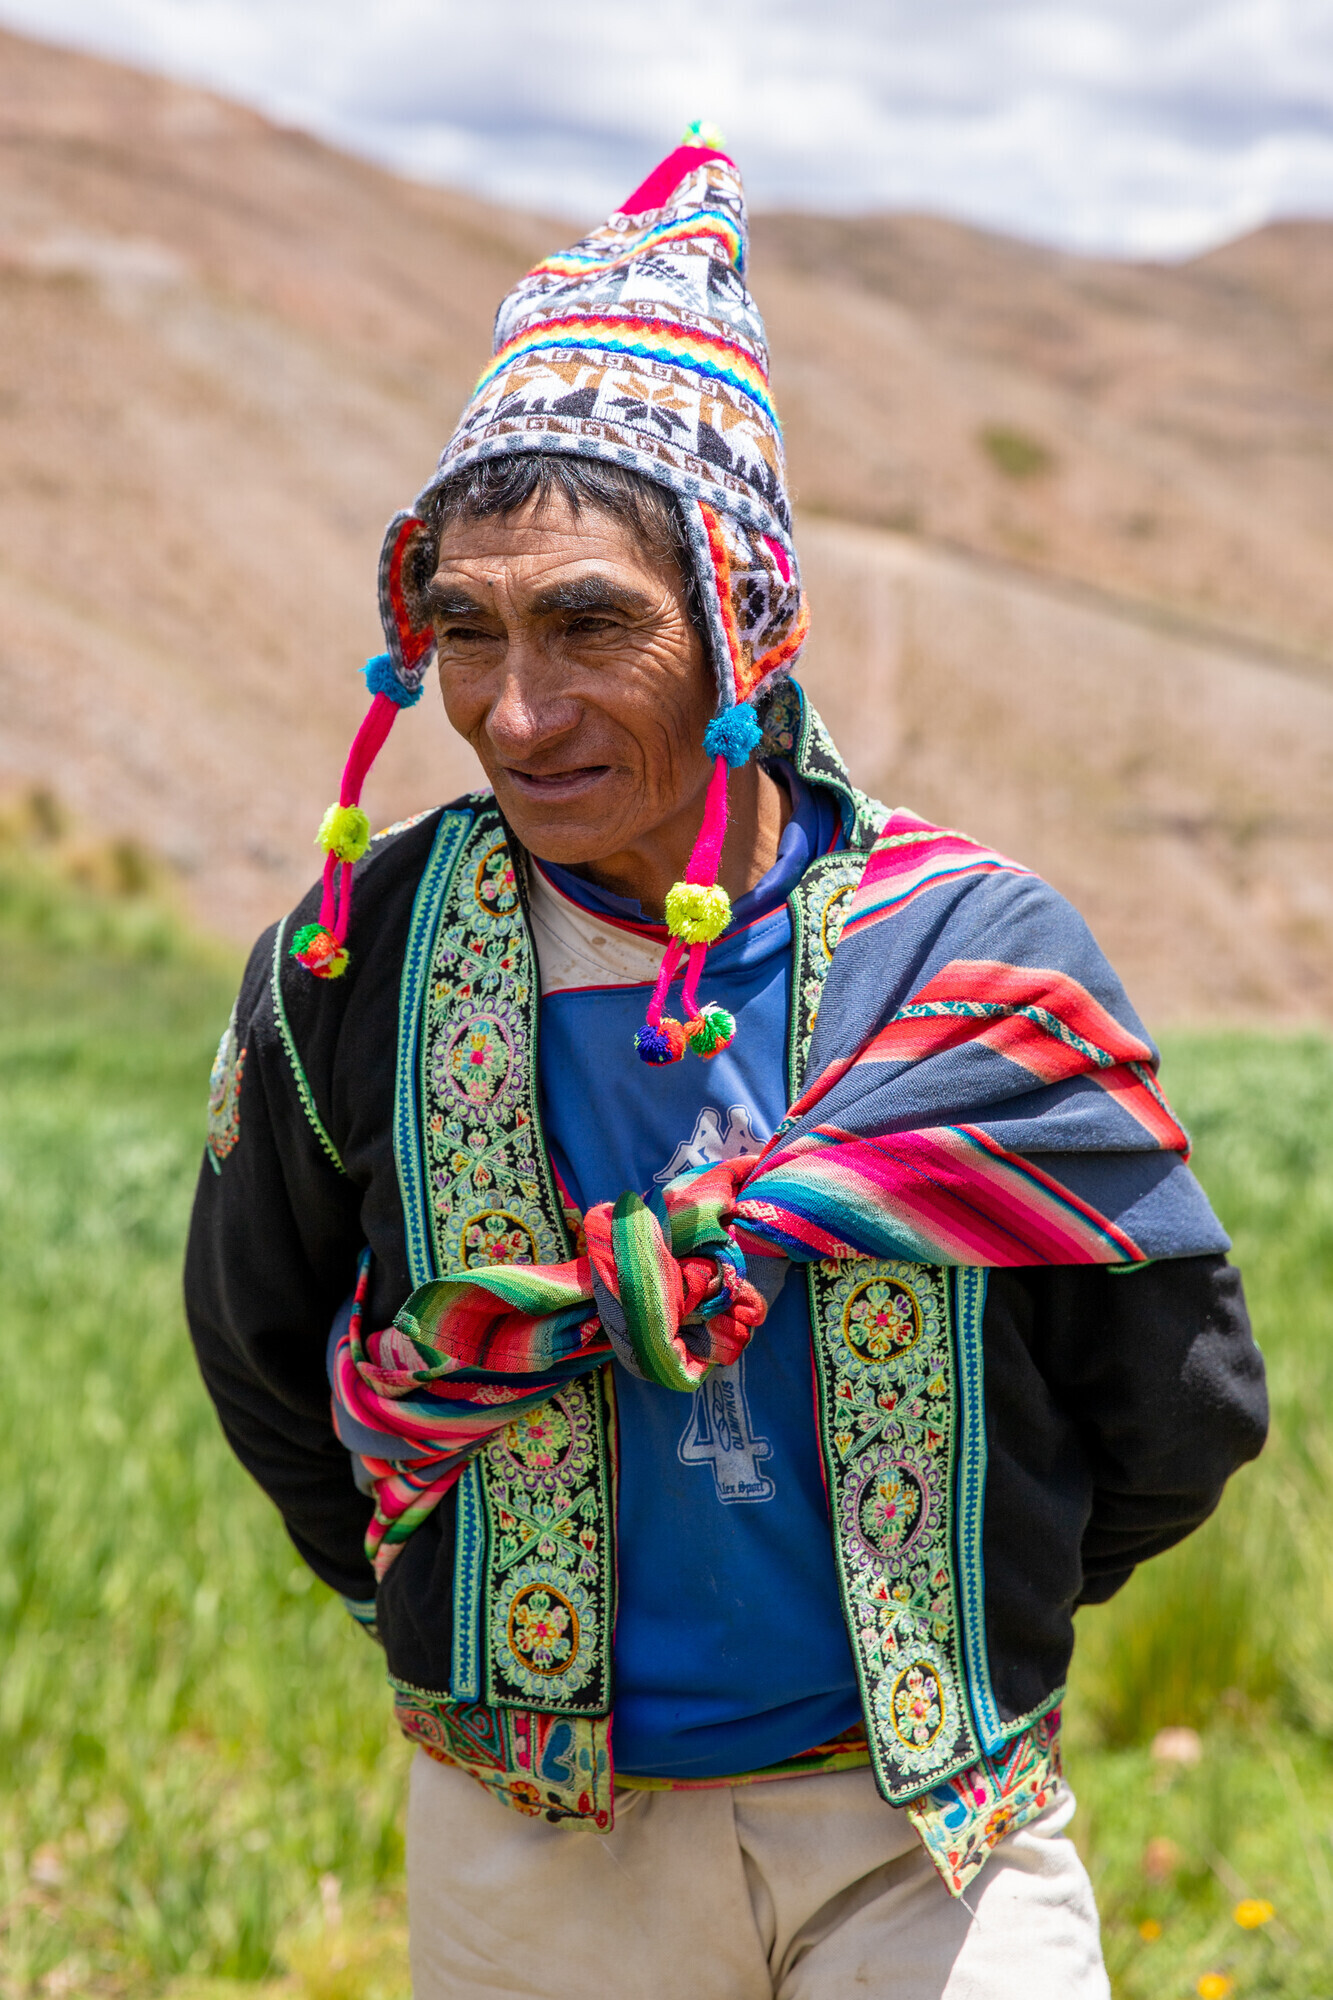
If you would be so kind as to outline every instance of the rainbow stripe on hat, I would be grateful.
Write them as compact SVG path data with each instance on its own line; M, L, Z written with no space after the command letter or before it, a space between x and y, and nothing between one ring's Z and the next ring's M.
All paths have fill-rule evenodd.
M626 237L607 233L607 249L575 247L546 257L534 266L528 277L541 275L581 277L594 271L615 269L637 257L676 242L684 243L709 238L722 244L731 267L744 273L745 238L732 217L722 210L703 209L684 217L678 216Z
M677 367L729 385L756 403L775 432L780 429L763 368L750 350L739 342L682 323L637 313L570 312L559 318L537 320L503 345L479 378L474 391L474 401L517 361L540 352L579 350L586 352L591 363L610 354Z

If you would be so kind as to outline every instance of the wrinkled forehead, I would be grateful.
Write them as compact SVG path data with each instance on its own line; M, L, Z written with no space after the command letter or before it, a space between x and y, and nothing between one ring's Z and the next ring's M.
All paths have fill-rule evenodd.
M438 543L423 550L422 583L432 574L436 586L457 580L491 589L528 592L555 577L568 584L586 578L601 578L606 586L654 600L688 594L688 581L682 562L655 525L582 496L577 503L557 487L504 511L448 513L438 526Z
M522 516L456 519L443 528L431 575L424 582L425 608L436 618L472 609L504 608L539 617L564 612L606 609L646 617L686 598L686 579L678 561L648 544L630 523L602 511L574 516L567 510L554 520L527 508Z

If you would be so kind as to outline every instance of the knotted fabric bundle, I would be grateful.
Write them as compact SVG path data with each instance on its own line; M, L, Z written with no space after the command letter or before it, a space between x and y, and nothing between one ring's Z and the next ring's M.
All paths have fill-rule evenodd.
M646 1203L631 1192L585 1216L586 1253L559 1264L464 1270L420 1286L388 1329L365 1332L368 1266L361 1270L356 1307L332 1358L335 1421L363 1458L377 1493L366 1549L380 1574L486 1439L577 1376L614 1359L644 1378L687 1393L744 1351L791 1263L867 1258L971 1266L1120 1264L1227 1249L1228 1242L1185 1163L1189 1143L1155 1084L1156 1054L1081 919L1035 876L968 840L896 811L872 851L835 951L809 1057L811 1082L762 1153L682 1174Z

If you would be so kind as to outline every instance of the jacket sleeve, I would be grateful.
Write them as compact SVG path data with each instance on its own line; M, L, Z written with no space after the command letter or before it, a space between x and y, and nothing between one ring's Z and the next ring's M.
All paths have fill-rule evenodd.
M1261 1450L1267 1432L1268 1410L1262 1358L1252 1336L1240 1275L1220 1254L1161 1261L1122 1273L1100 1267L1065 1268L1029 1276L1035 1296L1033 1334L1050 1391L1077 1428L1092 1471L1092 1508L1083 1533L1081 1602L1104 1602L1124 1584L1136 1566L1186 1537L1213 1512L1229 1476Z
M374 1577L362 1547L371 1505L355 1486L349 1456L333 1432L325 1360L328 1330L339 1305L353 1288L361 1234L361 1191L345 1173L310 1091L272 983L274 932L255 946L231 1026L231 1084L225 1125L214 1119L197 1189L186 1259L185 1291L187 1315L201 1371L232 1449L280 1511L297 1550L322 1579L347 1598L365 1602L374 1596ZM215 1077L215 1103L227 1077Z

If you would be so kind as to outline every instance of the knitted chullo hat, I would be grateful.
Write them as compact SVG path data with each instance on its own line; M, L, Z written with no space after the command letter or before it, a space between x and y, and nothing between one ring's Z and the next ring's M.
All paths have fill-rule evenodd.
M561 453L623 465L668 488L679 501L708 631L718 702L703 745L715 762L701 830L683 877L666 898L669 942L637 1047L645 1062L674 1062L687 1049L708 1056L731 1040L735 1025L724 1009L698 1005L698 985L707 949L730 922L730 900L717 881L726 823L727 772L745 763L762 735L753 703L793 663L809 623L793 545L780 429L769 395L767 350L762 321L745 284L747 229L742 180L733 162L695 128L600 229L538 264L503 301L495 322L494 353L432 478L409 511L389 523L380 563L380 599L388 650L365 669L374 700L351 750L338 806L327 813L319 836L328 851L320 921L298 932L293 953L318 977L335 977L344 969L353 862L365 851L370 829L358 803L361 785L400 708L415 704L434 651L433 630L415 623L403 572L413 544L427 529L418 512L452 475L477 461L524 452ZM683 967L682 1021L665 1015L666 994Z

